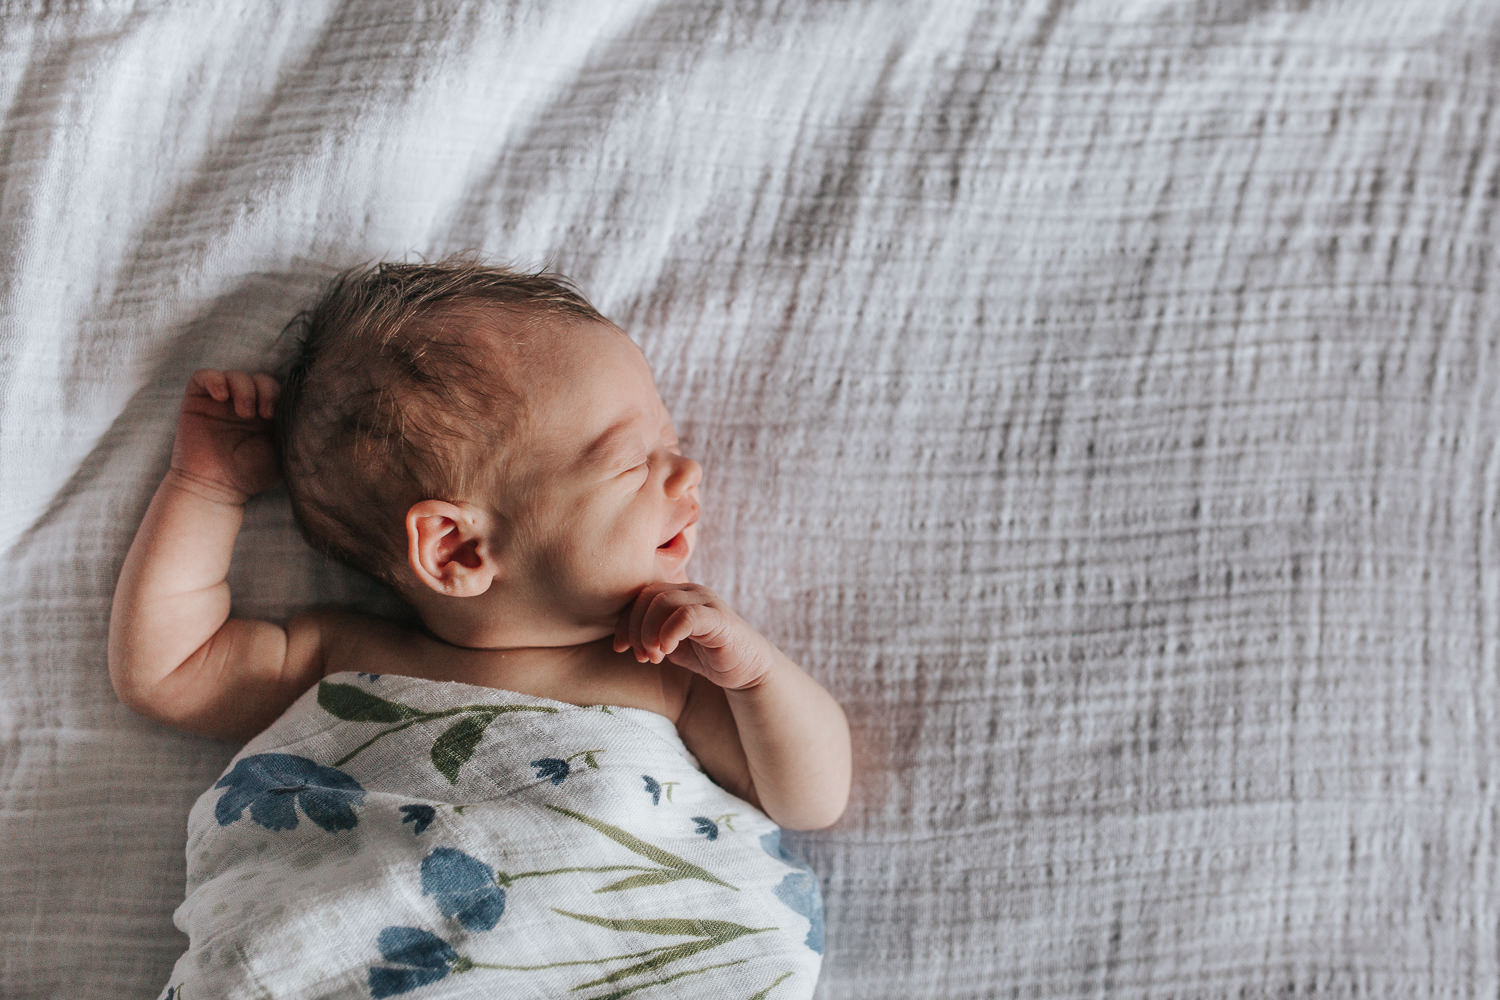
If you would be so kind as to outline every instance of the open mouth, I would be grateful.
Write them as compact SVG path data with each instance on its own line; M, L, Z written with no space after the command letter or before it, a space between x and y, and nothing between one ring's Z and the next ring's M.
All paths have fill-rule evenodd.
M658 547L658 551L666 555L677 557L686 555L688 551L688 542L685 536L686 528Z
M687 531L698 521L699 510L695 507L691 512L687 522L675 535L657 547L658 552L670 557L679 558L685 558L690 551L690 544L686 536Z

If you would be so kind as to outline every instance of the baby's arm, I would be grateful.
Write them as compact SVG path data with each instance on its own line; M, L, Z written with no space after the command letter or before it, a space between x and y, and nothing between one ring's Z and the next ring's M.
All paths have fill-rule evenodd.
M815 829L832 825L845 809L851 782L851 751L847 722L841 707L824 688L706 589L695 584L658 583L644 588L616 626L615 649L652 662L670 661L695 673L677 725L685 743L718 782L756 803L777 823L793 829Z
M277 482L278 474L269 428L279 386L269 375L201 370L191 377L182 403L171 467L154 495L124 563L112 606L108 647L110 678L120 699L134 710L163 722L204 735L244 740L264 728L321 675L318 615L298 616L285 628L266 622L229 618L230 598L226 575L247 499Z

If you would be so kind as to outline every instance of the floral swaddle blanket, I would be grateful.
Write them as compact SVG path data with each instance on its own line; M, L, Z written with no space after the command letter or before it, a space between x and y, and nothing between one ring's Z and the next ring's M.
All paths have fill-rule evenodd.
M817 878L780 846L780 829L760 811L712 783L685 748L669 719L639 709L578 706L491 688L398 676L343 673L324 680L238 754L221 779L197 801L189 817L187 895L173 919L191 941L162 996L167 998L440 997L716 997L777 1000L811 996L820 966L823 924Z

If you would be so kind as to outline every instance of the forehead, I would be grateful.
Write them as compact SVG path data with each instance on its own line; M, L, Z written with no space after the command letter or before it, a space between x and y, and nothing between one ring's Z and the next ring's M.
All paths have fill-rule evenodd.
M596 323L580 323L553 330L531 342L529 353L527 393L537 447L554 459L593 457L622 439L633 430L658 427L669 420L656 388L649 364L638 346L615 327Z

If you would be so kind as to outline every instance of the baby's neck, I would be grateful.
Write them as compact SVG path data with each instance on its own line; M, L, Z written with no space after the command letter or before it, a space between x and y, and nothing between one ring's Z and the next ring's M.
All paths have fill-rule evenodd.
M613 638L613 624L600 622L586 623L567 621L536 613L513 616L485 615L479 598L460 602L432 605L418 605L415 609L426 633L433 639L464 649L543 656L548 651L566 652Z

